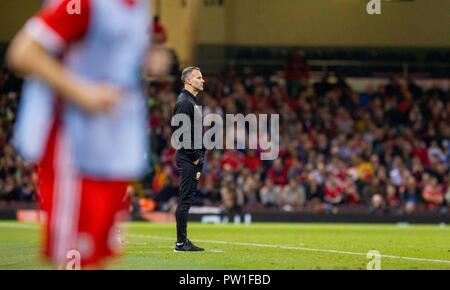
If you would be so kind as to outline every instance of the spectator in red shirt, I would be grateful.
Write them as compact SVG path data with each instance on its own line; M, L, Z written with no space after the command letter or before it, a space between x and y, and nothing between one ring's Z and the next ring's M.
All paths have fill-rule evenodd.
M387 202L388 206L392 208L396 208L400 206L400 199L398 194L397 189L393 184L389 183L387 186L386 191L387 196L386 197Z
M434 208L443 204L444 200L444 194L442 186L441 187L438 183L438 179L434 176L429 179L422 192L422 196L425 202L430 209L434 209Z
M295 50L292 54L290 58L289 62L285 67L285 74L288 81L292 81L298 79L306 79L309 77L309 73L310 69L306 61L304 56L304 52L300 50Z
M276 159L278 160L275 160L272 167L268 170L267 174L267 178L271 179L274 184L283 186L288 184L287 169L288 168L283 167L282 161L280 159Z
M239 167L243 165L243 157L238 151L234 150L228 150L223 156L222 163L222 167L223 169L226 165L230 166L233 171L236 171Z
M344 192L345 188L344 183L334 176L330 174L327 174L327 176L324 188L324 197L325 201L331 204L335 205L341 203L344 197Z
M346 199L349 205L356 205L360 203L360 196L356 185L349 176L346 181L346 187L345 191Z
M167 41L167 35L166 31L164 27L160 22L159 16L157 14L153 19L152 29L153 35L152 34L152 39L155 44L165 44Z
M414 139L413 150L413 156L420 158L420 161L426 166L428 166L430 162L429 163L428 154L428 150L425 144L425 143L418 139L416 139L415 141Z
M259 156L257 155L256 150L248 150L248 156L247 154L244 158L244 161L245 167L251 170L251 171L255 171L258 169L262 162Z

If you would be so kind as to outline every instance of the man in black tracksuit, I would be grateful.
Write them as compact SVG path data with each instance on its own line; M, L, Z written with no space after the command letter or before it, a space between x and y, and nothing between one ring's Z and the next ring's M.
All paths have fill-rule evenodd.
M204 80L199 68L195 67L189 67L183 70L181 79L184 84L184 88L178 98L172 115L183 114L188 116L191 124L191 133L190 146L183 147L177 150L176 155L176 163L180 173L180 186L179 195L176 213L177 233L177 242L175 248L175 252L196 251L203 251L203 249L192 244L187 237L187 227L188 213L197 190L197 185L200 178L204 162L205 151L202 140L202 134L195 135L194 130L200 130L203 122L201 118L202 113L197 98L198 93L203 91ZM180 128L180 126L172 126L174 131ZM195 144L201 144L200 149L195 148Z

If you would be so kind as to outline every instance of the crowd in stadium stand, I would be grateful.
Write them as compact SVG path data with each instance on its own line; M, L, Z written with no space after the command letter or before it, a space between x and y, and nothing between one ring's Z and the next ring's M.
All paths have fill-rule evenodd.
M284 69L269 76L254 75L250 70L239 73L232 69L218 75L205 75L207 82L206 91L200 96L204 114L280 114L280 156L274 161L261 161L260 150L214 150L207 153L206 163L194 205L222 207L225 212L239 212L262 210L304 211L336 213L343 207L363 208L371 213L385 213L406 214L418 211L433 211L446 214L450 203L450 92L435 88L425 90L415 84L413 79L392 78L389 84L376 88L370 87L363 93L355 93L344 78L327 75L320 81L313 83L309 81L309 70L301 55L297 53ZM169 82L154 82L148 86L148 109L150 114L151 150L148 175L135 187L140 206L163 211L174 211L178 192L178 174L174 161L175 151L170 144L171 134L170 120L180 85ZM31 166L23 162L15 153L9 142L13 132L18 96L17 86L7 86L9 74L2 74L0 109L0 201L36 201L35 176Z
M36 200L36 192L35 188L36 180L36 175L33 166L24 162L16 153L10 142L14 132L14 125L21 85L21 80L3 70L0 76L0 202L9 202L22 201L31 202Z
M425 90L415 84L413 80L393 77L387 85L376 88L368 87L366 93L357 93L340 77L326 76L318 82L309 85L308 78L309 71L299 55L296 63L290 63L284 70L269 77L254 76L250 71L239 74L232 70L220 76L207 76L207 90L202 97L204 114L251 113L281 114L281 156L273 162L261 161L258 150L216 150L208 153L206 165L195 205L221 206L228 212L271 209L290 211L306 211L337 213L341 207L365 207L368 212L379 213L409 214L418 210L447 213L450 202L450 111L449 92L436 88ZM156 165L151 185L152 199L157 202L159 210L174 210L177 192L177 172L174 162L174 151L170 145L171 130L169 125L172 110L177 94L167 83L149 87L152 138L155 156L161 156Z

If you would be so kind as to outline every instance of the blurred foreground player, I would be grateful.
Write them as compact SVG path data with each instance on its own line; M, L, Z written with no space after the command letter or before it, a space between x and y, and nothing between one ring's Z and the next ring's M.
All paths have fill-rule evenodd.
M44 244L45 255L57 266L64 267L74 249L80 253L82 268L102 268L106 258L118 253L115 223L128 206L124 200L129 182L140 177L146 169L145 155L147 148L146 107L140 75L141 68L148 46L149 4L147 0L75 0L51 1L35 16L29 20L13 41L8 52L8 63L13 69L28 76L22 97L14 143L20 154L27 160L38 164L40 203L46 217Z

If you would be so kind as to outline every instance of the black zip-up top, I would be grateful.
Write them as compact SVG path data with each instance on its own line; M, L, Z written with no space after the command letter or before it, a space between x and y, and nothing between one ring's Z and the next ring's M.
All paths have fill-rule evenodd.
M177 114L183 114L188 115L191 123L191 148L182 148L176 151L187 156L193 162L200 159L203 160L206 150L203 145L203 134L199 134L198 137L194 134L194 130L202 130L202 131L198 131L203 133L202 126L203 126L202 112L199 106L200 106L196 97L187 90L183 89L177 99L173 112L173 117ZM200 142L202 149L194 149L195 143L196 138L202 138L196 142ZM180 123L180 126L172 126L173 132L181 127L182 123ZM197 113L197 119L202 121L195 124L194 119ZM180 141L184 140L181 137Z

